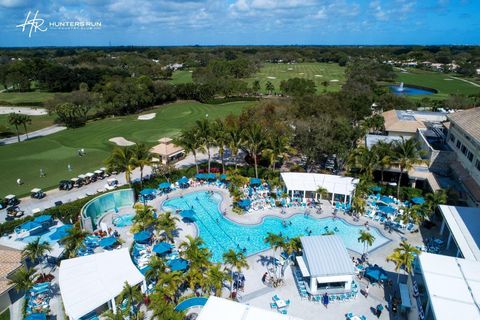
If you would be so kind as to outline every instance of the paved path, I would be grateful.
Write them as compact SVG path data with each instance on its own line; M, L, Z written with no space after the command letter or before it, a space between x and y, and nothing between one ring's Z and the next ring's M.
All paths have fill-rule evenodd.
M464 79L452 76L450 76L450 78L461 81L468 83L476 87L479 87L480 89L480 84L478 84L474 82Z
M49 114L45 108L27 107L7 106L0 106L0 114L5 114L16 113L34 116L45 115Z
M36 138L53 134L64 130L67 129L66 127L57 125L53 125L39 130L33 131L28 134L28 139ZM0 145L18 143L18 139L17 136L15 136L8 138L0 139ZM23 134L19 136L21 141L27 140L27 134Z

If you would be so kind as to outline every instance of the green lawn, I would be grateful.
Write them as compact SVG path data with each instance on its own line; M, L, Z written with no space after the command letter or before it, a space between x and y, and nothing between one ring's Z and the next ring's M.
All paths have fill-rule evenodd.
M0 315L0 320L9 320L10 318L10 312L8 308L7 310L6 310L1 314Z
M438 72L433 72L416 69L407 69L407 73L397 72L397 82L403 82L406 84L411 84L435 89L439 92L434 95L416 96L416 98L430 97L433 98L447 98L451 94L467 94L465 95L480 93L480 87L477 87L471 84L457 79L453 79L451 75Z
M177 84L188 83L192 82L192 72L188 70L178 70L173 73L172 78L169 82L173 84Z
M29 133L30 132L44 128L53 125L55 116L51 115L43 115L41 116L30 116L32 123L26 127ZM16 136L16 130L14 126L9 125L8 120L8 115L0 115L0 127L6 126L5 127L9 128L9 134L5 135L0 133L1 137ZM24 134L24 129L22 125L21 127L19 127L20 134Z
M318 94L326 89L321 83L327 80L328 84L326 88L327 91L339 91L344 83L345 81L345 68L333 63L309 63L287 64L277 64L267 63L257 72L255 76L249 79L249 82L256 80L260 81L262 92L266 94L265 85L267 81L272 82L278 93L281 81L296 77L301 78L309 79L314 81L316 85Z
M63 94L61 93L57 93L37 91L30 92L4 92L0 93L0 104L5 103L17 105L25 104L32 105L36 104L40 105L52 98L57 94Z
M237 102L218 105L201 104L196 102L179 102L159 107L146 113L157 113L156 117L152 120L142 121L137 119L137 115L111 118L90 123L82 128L66 130L52 135L15 144L0 146L0 170L1 174L0 197L10 193L20 195L28 193L34 187L48 188L56 187L59 181L71 177L94 170L104 165L103 161L108 157L114 144L108 141L111 138L120 136L135 142L142 142L153 145L160 138L166 136L172 137L178 133L180 129L192 125L195 120L204 118L207 113L210 119L226 116L231 113L237 114L246 106L252 105L257 102ZM79 148L84 148L87 154L83 157L76 156ZM48 176L42 178L38 177L40 169L44 170ZM21 178L25 183L19 187L16 183L16 178ZM67 166L70 162L73 171L68 173Z

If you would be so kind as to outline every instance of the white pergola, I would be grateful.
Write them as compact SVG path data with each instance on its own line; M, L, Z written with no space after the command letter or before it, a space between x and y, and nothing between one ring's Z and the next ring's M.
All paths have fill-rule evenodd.
M453 240L457 247L457 256L461 255L466 259L480 261L480 250L478 244L480 241L480 208L440 205L439 207L443 220L440 229L440 234L444 234L446 227L450 231L448 236L447 245L447 249L449 249Z
M197 319L198 320L226 320L224 319L233 320L300 320L302 319L258 308L214 296L210 296L207 302L201 311Z
M145 278L135 266L131 260L128 248L123 248L118 250L108 251L87 256L74 258L66 260L62 260L59 269L59 285L62 298L66 313L70 319L78 319L108 302L114 313L116 313L116 308L115 299L121 292L126 281L132 286L142 283L145 287Z
M326 189L330 196L332 203L335 202L336 195L342 197L342 202L347 203L351 203L358 180L351 177L347 177L335 175L312 173L284 172L280 174L288 191L293 198L294 192L302 192L304 200L307 197L307 192L315 194L315 200L319 197L316 192L320 187Z
M428 296L428 301L424 311L425 315L425 319L430 319L432 314L435 320L466 319L480 319L480 262L423 252L419 257L419 262L422 273L425 286Z

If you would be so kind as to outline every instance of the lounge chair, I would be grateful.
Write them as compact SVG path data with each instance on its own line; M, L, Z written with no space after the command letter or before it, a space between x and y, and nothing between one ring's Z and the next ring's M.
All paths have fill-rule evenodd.
M277 301L281 299L275 294L272 298L274 302L275 301Z

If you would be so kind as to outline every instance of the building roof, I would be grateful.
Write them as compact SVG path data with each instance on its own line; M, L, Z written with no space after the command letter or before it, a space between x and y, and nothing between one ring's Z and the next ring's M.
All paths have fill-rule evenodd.
M456 319L460 316L461 319L480 319L480 311L479 307L480 299L480 262L423 252L419 257L420 266L429 298L432 311L436 320Z
M354 178L334 175L311 173L287 172L282 172L281 176L288 190L305 191L316 191L319 187L323 187L330 193L347 195L351 195L355 189L357 181Z
M336 276L341 275L349 275L354 274L354 267L350 256L341 238L335 235L323 235L319 236L315 236L301 237L301 241L303 249L303 256L310 275L313 277Z
M447 120L447 113L443 112L415 111L407 110L390 110L382 113L385 121L384 125L387 132L391 131L398 132L411 133L415 133L417 129L421 129L426 128L425 122L442 122Z
M389 143L402 140L402 137L400 136L388 135L390 136L381 135L367 134L365 137L365 142L366 146L369 150L380 141L387 143Z
M302 320L301 319L271 311L262 309L230 300L225 299L214 296L210 296L208 300L198 316L197 320L225 320L223 319L233 320Z
M150 152L163 156L171 156L179 153L184 151L184 149L172 143L172 139L165 137L158 140L160 143L157 145L151 148Z
M1 246L0 245L0 294L8 290L12 287L7 277L20 267L22 264L22 260L21 251Z
M124 248L119 250L107 251L91 255L61 261L59 272L59 284L62 298L66 314L72 319L78 319L99 307L105 303L118 296L122 290L125 282L127 282L131 285L137 285L143 281L144 277L136 267L131 260L128 248Z
M480 107L476 107L478 108L474 108L466 110L461 110L451 114L448 116L449 120L459 127L474 139L478 143L480 143Z
M480 243L480 208L466 207L441 205L440 204L439 208L450 230L457 245L462 253L464 258L470 260L475 260L480 261L480 251L479 247Z

